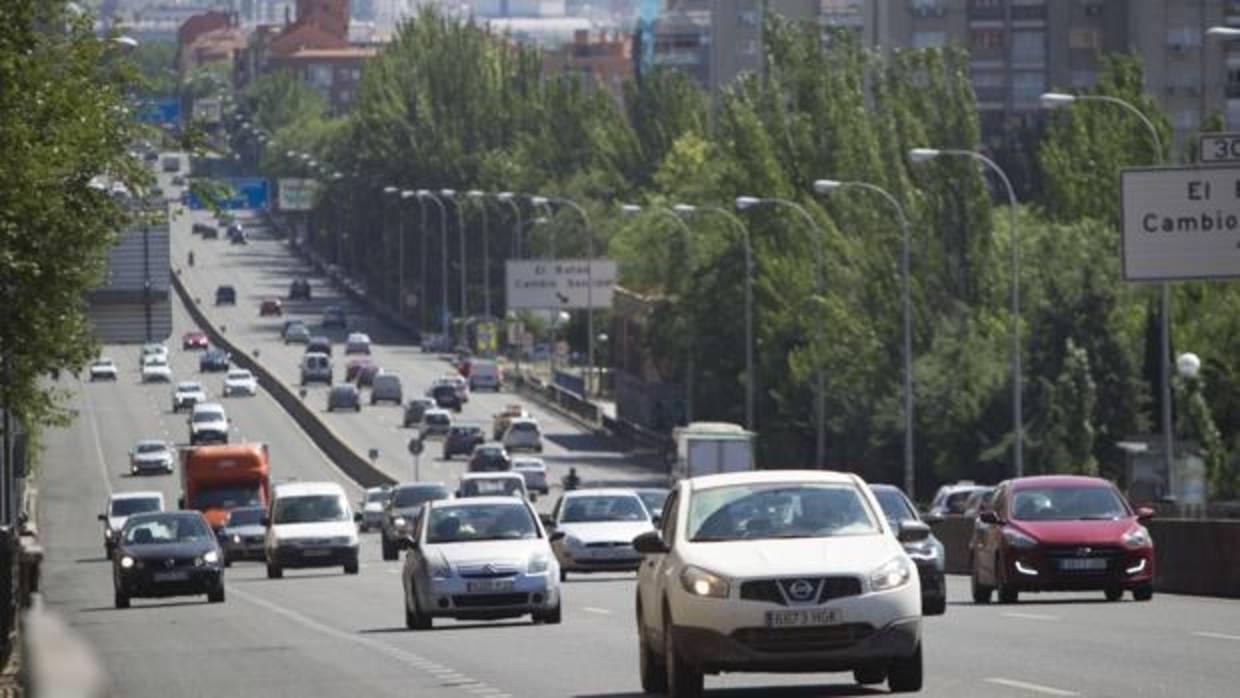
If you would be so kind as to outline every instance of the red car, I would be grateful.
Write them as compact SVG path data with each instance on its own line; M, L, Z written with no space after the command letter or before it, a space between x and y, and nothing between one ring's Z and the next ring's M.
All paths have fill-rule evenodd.
M264 317L269 316L281 316L283 313L283 309L281 301L277 299L265 299L260 305L260 316Z
M1148 601L1153 597L1154 549L1152 538L1142 522L1152 518L1154 512L1147 508L1133 509L1111 482L1098 478L1074 476L1041 476L1014 479L999 484L994 494L992 508L981 512L979 520L988 525L973 543L971 570L972 597L976 603L987 603L996 590L1001 603L1016 603L1020 592L1067 591L1103 591L1108 601L1118 601L1127 589L1137 601Z
M204 350L208 348L209 344L208 338L203 332L195 330L184 334L182 342L183 350L195 350L200 349Z
M346 365L345 382L354 382L360 371L369 366L374 366L373 361L367 358L356 358L348 361Z
M372 386L375 377L382 370L379 366L372 363L368 363L359 370L356 376L356 381L359 388Z

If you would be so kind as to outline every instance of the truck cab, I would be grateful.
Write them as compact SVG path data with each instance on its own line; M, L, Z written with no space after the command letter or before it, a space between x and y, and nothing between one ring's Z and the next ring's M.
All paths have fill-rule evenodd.
M267 506L270 498L270 474L269 451L266 444L236 444L191 447L182 451L182 493L180 507L201 511L213 528L217 529L225 524L232 509L251 506Z
M753 433L736 424L720 422L694 422L673 431L676 444L676 460L672 467L672 481L711 474L748 471L756 469L753 452Z

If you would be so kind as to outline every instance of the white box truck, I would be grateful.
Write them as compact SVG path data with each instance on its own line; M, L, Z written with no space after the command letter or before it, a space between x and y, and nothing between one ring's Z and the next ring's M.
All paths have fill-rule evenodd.
M755 469L753 450L753 434L737 424L717 422L693 422L686 426L675 429L676 459L672 471L672 481L684 478L710 474L747 471Z

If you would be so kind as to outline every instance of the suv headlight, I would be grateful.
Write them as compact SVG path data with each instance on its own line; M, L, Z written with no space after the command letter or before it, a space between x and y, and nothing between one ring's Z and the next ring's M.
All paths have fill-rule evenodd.
M905 552L912 557L922 559L934 559L937 555L937 548L930 539L904 544Z
M1028 549L1036 547L1039 544L1037 540L1021 532L1014 529L1009 528L1004 530L1003 535L1006 543L1010 546L1017 549Z
M134 567L135 563L134 558L128 555L124 555L120 560L120 564L123 569L130 569Z
M109 540L115 537L116 533L113 529L109 528L105 528L104 532L105 538L109 539Z
M219 561L219 555L215 550L207 551L207 552L195 559L196 566L202 566L206 564L217 564Z
M891 559L871 572L869 578L871 589L875 591L884 591L900 587L908 583L912 576L912 566L906 557L899 556Z
M527 574L542 574L547 572L550 563L550 559L548 555L544 553L532 553L527 566Z
M727 580L706 570L692 566L688 566L682 572L680 577L683 588L691 594L704 597L725 598L729 596L730 586Z
M1131 548L1142 548L1150 546L1152 541L1147 529L1143 526L1138 525L1123 536L1122 541L1125 546Z

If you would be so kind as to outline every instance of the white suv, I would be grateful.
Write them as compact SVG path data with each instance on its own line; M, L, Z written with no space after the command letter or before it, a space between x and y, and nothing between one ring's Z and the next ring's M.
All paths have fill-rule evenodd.
M665 692L671 698L701 695L704 675L725 672L853 672L857 684L888 683L894 692L914 692L922 687L921 604L918 574L899 541L928 536L929 528L921 522L904 522L896 536L864 481L852 474L785 470L721 474L681 480L666 501L661 529L636 537L634 547L646 557L638 573L637 617L642 688L646 693Z
M359 544L357 524L361 522L361 513L353 515L343 488L335 482L292 482L277 485L274 490L270 512L263 520L267 528L265 547L268 579L282 578L284 568L299 568L341 566L346 574L355 575L359 570Z

